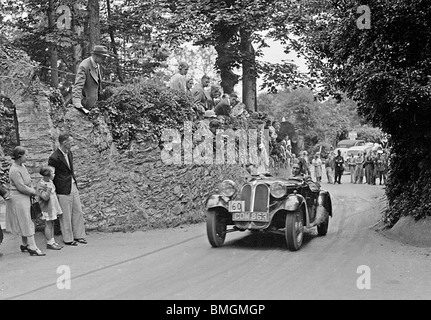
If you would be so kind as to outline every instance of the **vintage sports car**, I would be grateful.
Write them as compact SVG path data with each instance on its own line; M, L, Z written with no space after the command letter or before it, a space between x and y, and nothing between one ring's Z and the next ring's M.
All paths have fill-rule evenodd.
M332 218L332 205L330 195L328 191L323 190L309 178L298 177L282 178L263 176L253 176L245 181L239 189L233 180L226 180L221 183L218 190L218 194L210 195L206 202L207 215L206 222L208 240L213 247L219 247L223 245L227 233L235 231L243 231L247 230L254 231L270 232L284 235L288 250L297 251L302 245L305 228L317 227L318 235L323 236L327 233L330 215Z

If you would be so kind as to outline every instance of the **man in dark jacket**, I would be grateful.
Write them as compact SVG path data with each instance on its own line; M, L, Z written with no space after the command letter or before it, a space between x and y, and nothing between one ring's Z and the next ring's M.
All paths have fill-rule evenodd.
M58 139L60 145L58 149L53 152L48 161L48 165L55 167L55 176L53 182L55 186L58 199L63 213L59 218L63 240L66 245L71 245L75 246L79 243L86 244L85 235L85 230L83 214L73 164L73 156L70 150L73 142L73 137L69 134L61 134Z
M341 178L343 174L344 168L344 159L341 155L341 150L338 150L338 154L335 158L334 160L335 164L335 181L334 183L335 185L338 181L338 184L341 184Z
M222 97L221 101L217 104L214 110L216 115L219 116L219 115L224 116L230 116L231 107L230 104L229 95L227 94L223 94Z

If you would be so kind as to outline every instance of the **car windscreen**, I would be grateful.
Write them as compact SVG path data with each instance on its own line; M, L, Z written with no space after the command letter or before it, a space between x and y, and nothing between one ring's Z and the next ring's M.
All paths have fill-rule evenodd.
M338 144L338 146L336 147L341 148L349 148L353 146L353 144Z

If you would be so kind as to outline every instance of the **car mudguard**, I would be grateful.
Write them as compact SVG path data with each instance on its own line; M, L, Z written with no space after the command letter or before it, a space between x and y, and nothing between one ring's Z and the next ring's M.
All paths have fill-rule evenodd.
M212 195L208 197L206 203L206 209L208 210L212 208L221 207L226 208L224 209L228 210L228 203L229 199L226 197L221 195Z
M325 190L321 190L319 194L318 201L318 206L323 206L332 218L332 203L331 198L329 192Z
M304 202L305 204L305 199L302 195L298 194L290 194L282 201L281 202L277 208L276 211L280 210L293 211L297 210Z

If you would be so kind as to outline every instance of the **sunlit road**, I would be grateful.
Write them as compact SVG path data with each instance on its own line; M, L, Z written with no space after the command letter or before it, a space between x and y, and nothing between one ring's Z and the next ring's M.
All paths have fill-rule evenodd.
M181 228L143 232L110 234L92 233L88 236L89 244L76 247L66 247L61 252L49 251L47 257L31 257L16 250L20 240L6 234L5 243L0 248L6 255L0 259L0 298L27 299L159 299L229 299L378 299L431 299L431 248L420 248L407 245L386 238L372 229L381 216L383 188L379 186L353 185L348 182L351 177L344 175L341 185L322 184L333 196L334 215L330 222L328 233L325 237L318 237L315 228L307 231L304 243L298 252L290 252L286 248L283 236L254 234L247 232L229 233L223 248L212 248L207 241L205 223ZM62 265L70 268L71 276L70 289L59 290L57 280L65 272L57 268ZM370 270L370 289L357 287L365 284L363 270ZM43 243L41 236L37 242Z

